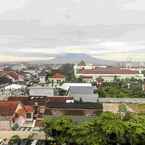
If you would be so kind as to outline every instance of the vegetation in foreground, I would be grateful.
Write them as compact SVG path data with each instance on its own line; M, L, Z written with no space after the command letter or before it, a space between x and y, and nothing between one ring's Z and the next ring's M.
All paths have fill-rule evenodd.
M99 116L95 116L97 117L78 123L79 122L75 122L70 118L65 116L53 118L46 117L44 120L44 130L46 134L47 140L48 140L50 144L65 145L145 145L145 115L143 114L129 114L123 115L119 114L115 114L108 112L104 113L103 113Z

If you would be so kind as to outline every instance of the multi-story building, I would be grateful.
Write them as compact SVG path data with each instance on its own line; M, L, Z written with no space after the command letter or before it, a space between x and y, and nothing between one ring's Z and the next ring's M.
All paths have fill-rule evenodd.
M77 78L81 77L87 82L91 82L96 81L96 79L101 77L104 81L113 81L115 76L116 77L119 79L124 79L129 78L127 79L133 78L142 80L144 79L144 75L139 71L126 68L112 67L107 67L103 66L99 67L92 65L94 66L81 66L75 65L74 67L74 71L75 75Z

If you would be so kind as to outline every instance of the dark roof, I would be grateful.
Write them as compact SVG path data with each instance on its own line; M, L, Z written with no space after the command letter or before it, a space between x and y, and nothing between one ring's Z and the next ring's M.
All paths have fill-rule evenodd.
M64 102L64 103L68 100L73 100L73 97L65 96L55 96L51 97L48 97L47 100L49 102Z
M69 93L72 97L73 96L77 94L81 94L84 95L82 94L88 95L92 95L94 93L94 89L96 89L92 86L71 86L69 89Z
M100 103L59 103L57 102L53 103L55 102L51 103L53 102L48 102L47 105L48 108L64 108L68 109L66 108L80 109L98 109L102 108L102 104Z
M23 97L19 96L21 97L9 97L8 100L9 101L21 102L25 105L31 105L35 103L36 102L39 104L43 104L43 105L48 102L64 102L65 104L66 100L73 100L73 97L65 96L56 96L50 97L52 96L48 97L50 96L46 97L41 96L39 97L40 96L36 97Z

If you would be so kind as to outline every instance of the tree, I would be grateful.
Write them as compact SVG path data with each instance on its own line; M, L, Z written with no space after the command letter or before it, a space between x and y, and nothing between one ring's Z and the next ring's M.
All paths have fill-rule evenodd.
M60 116L62 117L50 118L46 117L44 120L44 132L46 133L47 137L49 137L53 138L56 143L61 144L66 144L71 142L72 141L71 138L72 134L71 136L71 131L73 127L73 123L72 119L69 119L71 118L64 116Z
M21 140L19 136L16 135L12 136L12 137L9 142L9 145L13 145L17 143L19 145L20 145Z
M131 79L126 79L120 80L116 79L112 82L104 82L103 85L100 86L97 91L99 95L99 97L104 97L121 98L144 98L145 96L145 94L143 90L142 89L142 82L140 80L136 80L135 82ZM130 84L129 86L127 85Z
M81 76L75 80L77 81L75 82L79 83L83 83L84 82L82 77Z
M73 66L75 65L71 64L64 64L59 68L60 72L62 72L63 73L65 77L67 82L71 82L75 79Z
M46 134L48 139L60 145L90 145L144 145L145 143L145 115L143 114L133 114L135 113L130 114L126 117L125 115L123 119L119 114L114 114L110 112L106 112L99 115L94 118L88 119L84 121L77 123L73 122L70 118L63 116L55 118L49 118L47 116L44 120L44 130Z
M17 130L19 127L19 126L16 122L15 125L14 123L12 127L11 127L13 131Z
M80 66L86 66L86 64L84 60L82 60L77 64Z
M119 112L123 118L128 112L127 105L126 104L123 104L119 105Z
M128 133L127 131L129 143L132 145L144 145L145 143L145 115L143 114L134 114L134 113L130 115L130 117L126 122L128 126Z

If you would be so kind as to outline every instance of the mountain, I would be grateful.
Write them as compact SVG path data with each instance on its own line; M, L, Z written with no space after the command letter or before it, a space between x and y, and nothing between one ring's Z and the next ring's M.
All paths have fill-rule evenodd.
M58 55L53 59L48 62L54 64L60 64L71 63L75 64L73 63L78 63L82 60L83 60L87 63L99 65L116 65L117 63L118 62L108 60L98 59L89 55L81 53L78 54L74 53L68 53L64 54Z

